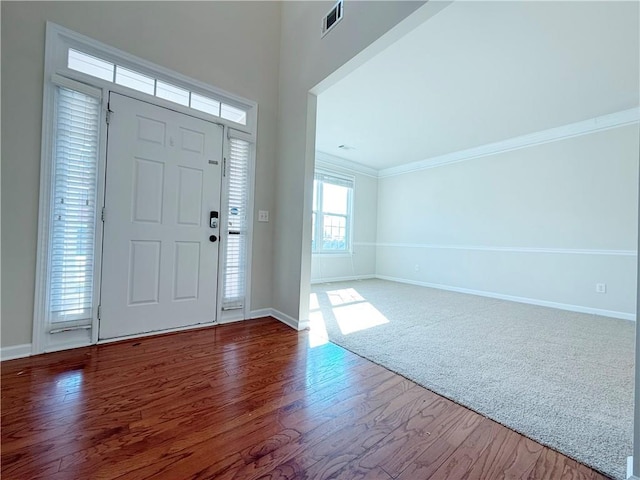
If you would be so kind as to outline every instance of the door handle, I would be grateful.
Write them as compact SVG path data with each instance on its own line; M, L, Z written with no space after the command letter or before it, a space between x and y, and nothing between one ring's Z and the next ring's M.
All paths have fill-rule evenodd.
M217 241L217 236L213 235L212 234L209 238L210 242L212 242L212 243Z

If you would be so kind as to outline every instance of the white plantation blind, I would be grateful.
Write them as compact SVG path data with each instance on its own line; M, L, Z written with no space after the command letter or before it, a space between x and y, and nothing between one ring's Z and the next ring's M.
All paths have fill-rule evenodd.
M222 304L223 310L229 310L243 307L245 299L245 284L247 264L247 215L249 180L249 165L250 143L242 139L230 138L230 154L227 162L228 188L228 216L229 220L228 235L226 244L224 272L224 296Z
M99 142L99 128L100 100L84 93L61 87L56 87L56 103L53 166L52 214L50 235L49 310L51 323L85 320L89 323L92 317L92 305L96 216L97 168Z

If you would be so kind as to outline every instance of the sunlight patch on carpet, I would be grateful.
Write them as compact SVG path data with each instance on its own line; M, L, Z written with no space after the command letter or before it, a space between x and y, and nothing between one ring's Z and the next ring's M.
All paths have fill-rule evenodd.
M366 301L354 288L347 288L338 290L328 291L327 295L332 306L337 306L359 302Z
M353 304L334 308L333 312L342 334L347 335L356 332L372 328L381 325L389 323L389 320L377 310L374 306L367 302Z

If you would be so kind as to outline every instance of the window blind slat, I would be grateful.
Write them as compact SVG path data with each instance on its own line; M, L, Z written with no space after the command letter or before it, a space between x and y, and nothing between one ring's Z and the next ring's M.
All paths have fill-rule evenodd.
M230 153L228 164L229 233L227 237L225 261L223 299L222 305L225 310L244 307L245 298L246 261L247 225L247 216L246 212L248 202L249 160L250 144L242 139L230 138Z
M51 323L85 318L89 323L92 317L95 229L96 215L97 171L100 104L98 99L80 92L57 86L56 97L55 144L54 152L51 232L50 236L49 309Z

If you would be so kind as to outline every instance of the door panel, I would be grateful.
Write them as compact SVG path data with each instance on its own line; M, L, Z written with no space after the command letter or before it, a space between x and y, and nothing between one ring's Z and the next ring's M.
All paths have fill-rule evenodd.
M219 228L211 229L209 223L210 211L220 211L220 198L223 128L215 124L111 92L110 98L111 120L109 125L105 203L105 216L100 328L99 337L105 339L215 321L217 284L218 242L209 241L209 235L219 236Z

